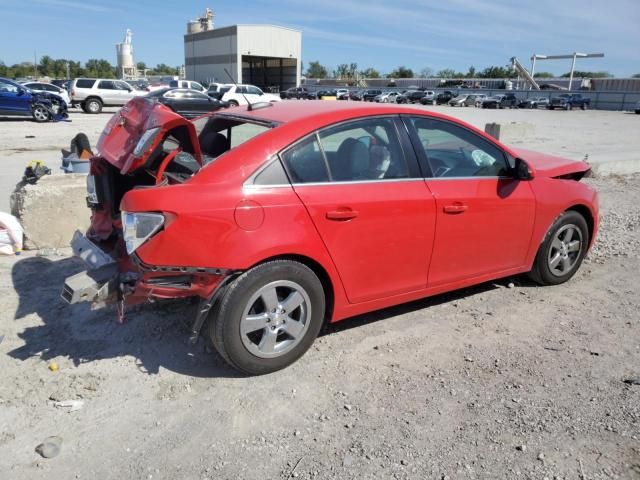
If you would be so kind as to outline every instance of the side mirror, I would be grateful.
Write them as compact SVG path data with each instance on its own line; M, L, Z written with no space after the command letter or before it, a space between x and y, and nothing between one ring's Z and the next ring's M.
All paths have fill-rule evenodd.
M530 180L534 177L528 165L524 160L520 158L516 158L515 160L514 175L516 179L523 180Z

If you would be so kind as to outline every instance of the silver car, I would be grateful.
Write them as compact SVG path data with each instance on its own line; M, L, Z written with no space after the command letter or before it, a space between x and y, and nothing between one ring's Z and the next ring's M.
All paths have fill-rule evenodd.
M469 95L465 94L462 94L455 97L448 102L449 106L466 106L466 101Z
M487 98L487 94L469 94L466 99L464 103L465 103L465 106L469 106L480 107L483 101Z
M85 113L96 114L101 112L104 106L122 106L135 97L145 95L149 92L133 89L126 81L111 79L99 79L77 78L72 81L70 87L70 95L72 105L80 105Z

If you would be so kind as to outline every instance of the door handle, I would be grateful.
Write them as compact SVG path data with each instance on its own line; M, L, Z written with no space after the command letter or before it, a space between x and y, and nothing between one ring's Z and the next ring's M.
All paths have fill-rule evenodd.
M326 213L326 218L330 220L339 221L345 221L350 220L358 216L360 213L351 209L345 209L341 209L330 211Z
M447 205L443 207L444 212L450 214L457 214L462 213L468 210L468 206L460 203L454 203L456 204Z

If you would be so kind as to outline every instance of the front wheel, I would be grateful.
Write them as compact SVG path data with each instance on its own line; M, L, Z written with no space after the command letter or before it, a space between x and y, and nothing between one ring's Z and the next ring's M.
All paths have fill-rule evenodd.
M51 116L49 111L44 105L38 104L33 107L32 114L34 121L40 123L46 122L50 120Z
M262 264L244 273L231 284L213 315L210 325L210 336L217 351L230 365L247 374L258 375L269 373L282 369L293 363L307 351L317 336L324 321L325 307L325 296L321 282L312 270L299 262L287 260L277 260Z
M566 282L576 273L586 254L589 243L589 232L587 224L583 216L575 211L566 211L557 218L549 230L537 253L532 270L528 274L534 281L542 285L556 285Z
M235 100L229 100L228 103L231 107L235 107L239 106L239 103Z

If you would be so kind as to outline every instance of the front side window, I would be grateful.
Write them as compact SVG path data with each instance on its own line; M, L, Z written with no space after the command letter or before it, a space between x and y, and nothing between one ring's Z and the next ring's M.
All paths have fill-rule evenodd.
M469 130L449 122L435 119L413 117L411 120L419 141L426 155L433 177L485 177L504 176L508 174L507 164L503 152L497 147Z
M0 92L13 93L17 93L19 88L15 85L11 83L0 80Z
M264 93L258 88L253 86L249 86L248 88L247 86L247 93L250 94L257 95L261 95Z
M423 148L432 173L434 177L496 177L508 175L507 164L504 155L500 149L471 131L450 122L428 118L421 118L413 117L411 121L416 131L419 141Z

